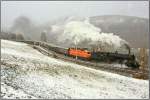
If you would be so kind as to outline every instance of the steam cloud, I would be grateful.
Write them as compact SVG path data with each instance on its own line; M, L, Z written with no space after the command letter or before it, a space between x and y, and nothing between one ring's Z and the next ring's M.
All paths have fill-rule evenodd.
M68 21L64 26L64 30L62 34L58 37L58 42L62 44L65 44L66 47L69 47L74 46L75 48L75 44L78 47L83 47L94 48L98 48L102 50L102 49L106 51L115 51L120 48L129 44L124 40L119 37L120 36L115 35L112 33L104 33L98 28L91 24L90 23L88 18L87 18L83 21Z
M15 20L14 24L10 30L12 32L16 32L14 33L21 32L25 35L27 39L30 38L30 40L40 40L40 36L43 31L47 33L47 38L48 42L49 42L65 47L74 47L76 46L82 48L94 48L103 50L108 51L113 51L125 46L128 46L128 43L124 40L119 37L120 36L115 35L112 33L103 33L101 29L96 27L89 22L89 18L71 17L63 19L60 19L57 21L52 22L48 24L38 25L33 24L33 22L28 18L24 16L21 16Z

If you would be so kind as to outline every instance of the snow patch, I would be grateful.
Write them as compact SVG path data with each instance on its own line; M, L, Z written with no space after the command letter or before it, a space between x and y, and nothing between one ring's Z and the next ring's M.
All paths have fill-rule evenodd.
M32 96L36 98L51 99L105 99L103 98L110 99L148 99L149 97L149 83L147 80L143 80L131 78L103 71L97 70L83 66L67 62L52 58L48 57L44 55L32 48L27 45L25 45L11 44L11 41L8 41L2 40L2 54L1 61L6 63L6 65L2 65L1 68L1 78L3 83L9 83L10 86L7 87L5 84L1 84L2 89L3 88L1 92L6 94L2 97L4 98L14 98L18 97L19 94L24 95L18 98L30 98L25 94ZM16 95L14 96L9 97L6 95L11 95L10 94ZM7 88L10 89L8 93L6 90ZM13 90L10 88L15 87ZM19 88L19 92L17 89L15 88ZM3 45L6 44L8 45Z
M21 89L12 87L2 82L1 83L1 97L5 99L30 99L28 98L33 99L37 99L37 98L31 95L27 94L23 91Z

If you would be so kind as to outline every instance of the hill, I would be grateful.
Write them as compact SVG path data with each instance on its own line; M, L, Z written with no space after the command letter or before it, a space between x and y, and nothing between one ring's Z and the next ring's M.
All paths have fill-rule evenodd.
M90 18L90 22L97 27L102 28L100 29L104 32L113 33L120 36L122 38L128 41L131 45L131 47L138 48L143 48L141 47L148 48L149 40L149 19L142 18L130 16L111 15L106 15L104 16L98 16L92 17Z

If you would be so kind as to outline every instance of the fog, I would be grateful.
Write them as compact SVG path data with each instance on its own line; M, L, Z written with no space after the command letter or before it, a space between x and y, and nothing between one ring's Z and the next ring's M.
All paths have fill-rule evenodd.
M77 45L83 47L83 46L87 47L92 46L93 43L96 47L106 45L107 49L108 50L114 49L115 50L119 48L123 45L128 45L127 41L126 41L122 38L114 33L106 33L101 30L101 27L96 27L90 23L87 19L94 16L109 15L122 15L139 17L144 18L149 18L149 6L148 1L93 1L59 1L2 1L1 8L2 13L1 20L1 25L2 31L6 31L14 33L22 33L26 40L40 40L40 37L42 32L46 33L47 41L55 44L68 47L73 46L77 43ZM87 45L82 45L85 44Z
M1 22L2 28L3 30L7 30L8 27L11 27L15 19L20 16L26 16L31 19L32 19L34 23L39 24L45 23L51 21L58 20L56 19L63 18L72 16L87 17L93 16L108 15L124 15L141 17L148 18L149 14L149 6L148 1L64 1L66 2L62 1L2 1L1 4Z

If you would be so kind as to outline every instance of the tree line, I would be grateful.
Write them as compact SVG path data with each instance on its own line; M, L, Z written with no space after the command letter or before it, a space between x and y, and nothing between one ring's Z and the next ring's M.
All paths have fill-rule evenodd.
M1 39L12 40L24 40L25 39L23 35L23 34L20 33L16 34L18 33L13 33L1 32Z
M32 38L25 38L24 34L22 33L13 33L1 32L1 37L0 35L1 39L10 40L32 40ZM47 42L47 36L46 32L42 32L40 37L40 41Z

